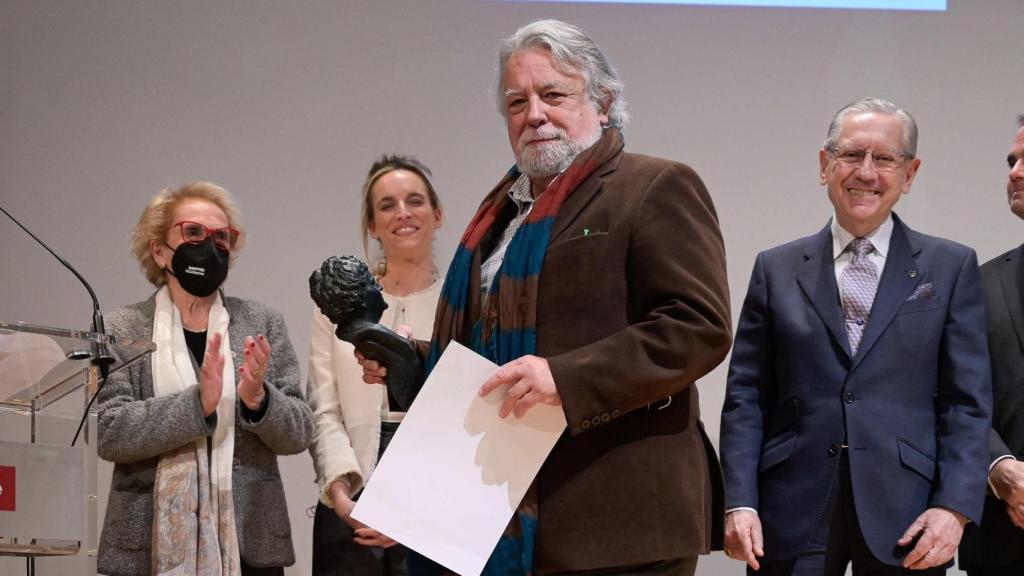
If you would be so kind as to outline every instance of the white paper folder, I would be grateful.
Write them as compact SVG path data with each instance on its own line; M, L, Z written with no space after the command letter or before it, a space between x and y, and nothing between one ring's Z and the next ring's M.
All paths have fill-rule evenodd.
M545 459L567 425L561 407L535 404L522 419L498 417L498 411L508 389L497 389L484 399L477 394L482 384L499 367L454 341L447 347L400 426L353 511L354 518L461 575L478 575Z

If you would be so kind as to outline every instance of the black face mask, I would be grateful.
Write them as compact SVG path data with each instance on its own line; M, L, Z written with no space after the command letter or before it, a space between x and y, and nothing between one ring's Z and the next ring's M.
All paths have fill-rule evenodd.
M226 279L230 252L216 247L212 237L199 244L180 244L174 252L171 265L173 272L169 271L178 281L182 288L192 295L199 297L205 297L214 293Z

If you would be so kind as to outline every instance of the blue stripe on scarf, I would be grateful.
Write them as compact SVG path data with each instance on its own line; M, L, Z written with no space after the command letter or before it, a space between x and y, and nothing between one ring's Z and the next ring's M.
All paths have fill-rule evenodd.
M496 278L503 276L517 280L540 275L547 247L547 243L554 220L554 216L549 216L535 222L527 221L517 231L508 247Z
M469 294L468 286L473 255L472 250L461 244L457 248L444 282L440 299L450 311L466 314L467 301ZM439 359L441 353L437 340L433 338L425 365L425 377L429 375Z
M531 572L537 522L537 518L521 513L517 513L521 534L517 538L506 534L502 535L481 572L481 576L522 576ZM407 554L406 564L408 574L418 576L442 576L445 572L445 567L410 549Z
M496 341L496 355L500 357L515 359L525 355L532 354L536 351L536 345L537 339L536 330L531 328L514 331L501 331L492 338Z
M537 335L534 328L511 331L506 330L493 333L488 342L482 342L482 322L476 322L473 327L471 343L472 349L482 356L500 366L512 360L500 360L506 358L514 359L534 353L536 349Z
M472 261L472 252L465 247L460 245L457 249L450 269L446 276L445 289L443 296L447 302L447 306L453 310L464 311L466 307L468 295L468 290L455 290L453 285L451 290L447 290L449 284L455 284L461 282L448 282L454 278L462 278L468 285L469 273Z
M533 546L537 523L537 519L522 513L517 513L522 534L518 537L513 537L503 534L482 571L481 576L521 576L525 574L529 574L532 566Z

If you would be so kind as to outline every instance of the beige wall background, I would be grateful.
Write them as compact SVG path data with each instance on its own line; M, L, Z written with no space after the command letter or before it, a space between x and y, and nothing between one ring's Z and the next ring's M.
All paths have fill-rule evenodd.
M817 152L833 111L865 94L887 97L915 114L921 127L919 178L896 209L912 227L974 246L983 261L1021 242L1021 224L1005 207L1006 156L1017 114L1024 111L1024 80L1019 59L1024 6L1020 0L952 1L946 13L794 9L516 3L471 0L415 1L0 0L0 202L90 278L107 312L152 293L128 250L128 235L144 204L158 189L198 178L220 182L238 195L249 230L249 243L225 285L229 293L266 302L284 312L297 353L305 364L312 307L305 282L310 272L330 254L362 253L358 230L358 193L364 174L377 154L393 151L416 154L434 170L447 217L435 254L444 267L479 200L513 161L491 88L498 40L531 19L557 16L585 27L621 70L634 119L626 131L627 149L686 161L703 176L716 201L727 244L734 314L738 314L755 255L760 250L820 229L832 210L817 180ZM9 222L0 219L0 319L85 329L90 323L90 300L72 276ZM289 576L309 572L312 522L304 512L316 495L310 458L306 454L281 459L298 559ZM725 378L724 365L700 382L704 419L716 440ZM741 566L716 555L700 565L702 575L742 574ZM40 561L40 574L68 573L68 561ZM0 558L0 573L19 573L24 564ZM100 480L104 501L111 467L103 466Z

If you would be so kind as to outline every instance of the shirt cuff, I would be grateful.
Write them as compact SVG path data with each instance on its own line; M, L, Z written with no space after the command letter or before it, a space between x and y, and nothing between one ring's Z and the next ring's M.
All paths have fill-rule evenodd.
M753 513L757 516L757 510L753 508L749 507L736 507L725 510L725 515L735 511L748 511Z
M991 481L991 473L994 468L1000 462L1007 459L1017 460L1013 455L1005 455L998 458L991 463L989 467L989 475L987 480L989 489L991 492L997 499L1002 500L995 487Z
M989 473L993 472L992 471L998 463L1006 459L1010 459L1017 460L1013 455L1004 455L994 460L990 465L988 469Z

